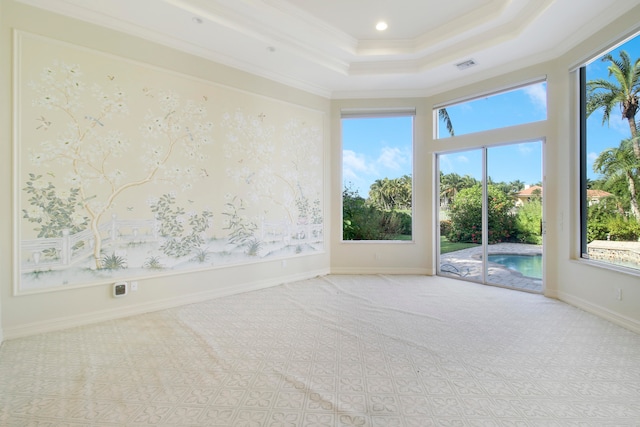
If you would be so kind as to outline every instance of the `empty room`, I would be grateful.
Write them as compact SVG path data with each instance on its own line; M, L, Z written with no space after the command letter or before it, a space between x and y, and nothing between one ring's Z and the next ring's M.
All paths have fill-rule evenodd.
M0 198L0 426L640 426L640 6L637 0L394 0L108 0L0 0Z

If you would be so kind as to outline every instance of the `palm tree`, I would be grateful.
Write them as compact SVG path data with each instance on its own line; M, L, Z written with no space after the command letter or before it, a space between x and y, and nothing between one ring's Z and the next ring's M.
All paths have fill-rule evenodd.
M632 150L633 140L637 143L637 138L622 140L619 147L610 148L601 152L594 162L593 168L596 172L604 174L608 181L610 181L622 176L626 178L630 196L631 213L636 219L640 221L640 210L638 204L638 195L636 187L636 182L637 170L640 166L640 162L635 156Z
M384 183L383 179L377 179L371 184L369 192L369 199L372 205L377 206L383 209L383 197L382 190Z
M444 173L440 172L440 196L443 201L443 205L447 207L454 198L457 193L461 188L462 179L460 175L456 173L442 174Z
M613 108L619 106L623 118L628 121L631 134L634 157L640 161L640 144L637 138L638 132L635 116L639 108L640 76L640 59L636 59L633 63L626 51L621 51L619 60L614 59L611 54L604 55L602 60L611 62L608 68L610 77L614 77L615 81L598 79L587 82L587 91L588 95L587 106L587 116L599 109L603 109L603 124L608 123Z
M445 125L450 136L454 137L454 129L446 108L441 108L438 110L438 114L440 121L444 122Z

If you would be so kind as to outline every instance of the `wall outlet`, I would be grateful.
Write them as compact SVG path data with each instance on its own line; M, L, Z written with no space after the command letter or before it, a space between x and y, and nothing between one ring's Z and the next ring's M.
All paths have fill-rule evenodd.
M134 292L138 290L138 282L136 281L132 281L130 284L130 289L133 293Z
M127 295L128 285L127 287L127 282L118 282L113 285L113 297L122 297Z
M622 290L621 288L617 288L616 291L616 299L619 301L623 300L622 299Z

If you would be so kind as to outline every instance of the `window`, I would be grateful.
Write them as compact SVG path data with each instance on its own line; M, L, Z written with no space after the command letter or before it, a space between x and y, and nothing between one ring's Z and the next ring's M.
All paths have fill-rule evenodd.
M343 177L343 240L412 240L412 184L413 162L413 122L415 109L402 110L377 112L365 111L342 111Z
M437 139L447 138L456 135L460 135L545 120L547 109L546 82L541 81L514 89L455 104L451 104L437 108Z
M636 37L598 57L580 69L580 125L581 197L581 257L610 265L640 271L640 134L638 130L640 85L640 37Z

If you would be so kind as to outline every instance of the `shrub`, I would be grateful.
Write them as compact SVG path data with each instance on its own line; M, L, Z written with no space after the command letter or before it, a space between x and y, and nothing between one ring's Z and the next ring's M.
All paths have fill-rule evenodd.
M403 220L401 215L397 212L383 211L367 204L364 198L360 197L357 191L346 188L343 191L343 240L386 240L398 234L402 234L403 226ZM408 214L409 220L409 224L412 223Z
M536 197L519 208L515 218L516 232L516 237L520 242L532 244L542 244L541 224L542 220L542 200Z
M391 212L393 217L397 218L399 225L399 233L395 233L397 234L412 235L412 217L410 211L402 210L395 210Z
M606 199L600 202L600 203L589 206L587 214L587 240L589 243L595 240L606 240L609 233L609 224L612 219L618 215L614 203Z
M446 236L450 242L462 242L481 243L482 239L482 189L480 185L464 189L458 192L450 209L451 229ZM512 239L515 233L514 216L510 213L515 203L506 194L493 185L488 185L488 208L489 216L488 227L489 231L488 242L492 244Z
M446 236L450 233L452 228L452 224L450 220L441 220L440 223L440 235L442 236Z
M610 219L608 223L609 233L610 240L619 241L637 241L640 237L640 223L634 219L629 219L617 216Z

